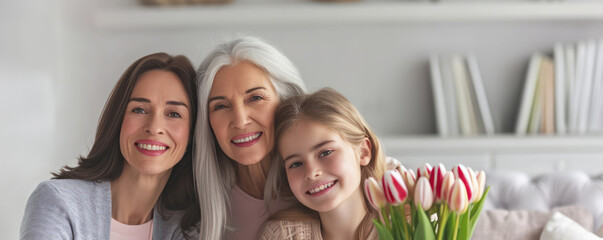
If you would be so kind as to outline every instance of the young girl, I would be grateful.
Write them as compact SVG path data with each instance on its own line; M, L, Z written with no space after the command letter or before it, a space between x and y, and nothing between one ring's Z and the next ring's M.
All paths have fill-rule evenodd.
M273 161L272 166L280 174L269 181L275 181L274 187L280 188L279 184L288 185L293 195L304 205L277 213L266 222L259 236L260 239L373 239L378 237L371 220L379 216L366 200L362 187L363 180L371 176L379 179L385 170L385 158L375 135L355 108L347 99L333 89L326 88L312 94L294 97L285 101L279 106L275 118L276 126L275 139L277 143L276 150L280 157L278 161ZM280 189L272 189L275 194L281 192Z

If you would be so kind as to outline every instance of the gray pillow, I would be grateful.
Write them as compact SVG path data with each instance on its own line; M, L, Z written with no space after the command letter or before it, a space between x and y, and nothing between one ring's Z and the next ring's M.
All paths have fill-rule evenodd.
M593 214L581 206L576 205L553 208L550 212L513 210L514 211L502 210L490 210L482 211L477 223L472 239L505 240L509 239L520 240L538 240L545 225L554 212L559 212L573 220L589 231L593 232Z

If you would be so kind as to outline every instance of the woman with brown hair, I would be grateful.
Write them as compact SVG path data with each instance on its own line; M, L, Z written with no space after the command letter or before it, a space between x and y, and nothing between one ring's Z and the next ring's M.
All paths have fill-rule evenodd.
M192 171L191 145L197 113L197 85L195 81L195 71L189 60L183 56L171 56L162 52L143 57L132 64L124 73L114 88L103 110L92 149L86 157L81 156L76 167L65 167L58 173L54 173L54 179L42 182L29 198L20 231L21 239L171 239L198 238L199 205L195 195Z

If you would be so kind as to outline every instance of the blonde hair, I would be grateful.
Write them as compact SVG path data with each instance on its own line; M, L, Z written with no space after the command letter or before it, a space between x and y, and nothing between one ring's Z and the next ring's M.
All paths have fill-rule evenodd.
M287 57L275 48L258 38L250 37L242 37L231 41L228 41L218 46L204 59L197 72L197 79L199 83L198 114L194 142L193 162L194 178L201 211L200 229L200 239L207 240L217 240L222 239L228 226L229 196L232 188L236 182L236 178L233 160L227 157L218 145L209 122L208 99L216 73L223 67L236 64L245 61L251 63L265 71L281 100L293 95L304 94L305 86L297 69ZM265 185L264 199L269 200L270 192L266 189L271 189L270 185ZM267 178L274 174L269 172Z
M361 144L364 139L369 139L371 146L371 160L368 165L361 167L361 179L365 179L369 177L381 178L385 170L385 156L382 150L379 140L358 111L345 97L336 91L330 88L324 88L312 94L296 96L286 100L280 104L275 117L275 137L277 144L286 130L293 126L301 121L311 121L325 126L337 132L348 143L355 146ZM270 171L276 173L275 179L268 179L274 182L272 192L277 198L282 189L288 189L280 184L288 184L283 159L279 156L278 160L272 162ZM378 212L372 208L365 195L364 202L367 212L359 227L359 234L358 239L367 239L373 228L373 224L372 219L378 217ZM282 219L299 220L313 215L303 214L282 214L277 214L272 218ZM278 143L276 149L278 153Z

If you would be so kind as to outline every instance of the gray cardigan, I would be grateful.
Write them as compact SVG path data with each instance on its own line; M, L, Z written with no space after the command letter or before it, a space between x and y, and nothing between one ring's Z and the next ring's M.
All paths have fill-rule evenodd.
M110 183L106 181L102 182L68 179L48 180L39 184L30 197L27 203L20 231L20 239L72 239L76 240L103 239L109 239L110 233L111 209L111 200ZM179 223L183 213L171 212L170 218L165 220L158 214L156 205L153 215L153 239L184 239ZM198 239L197 235L190 239Z

